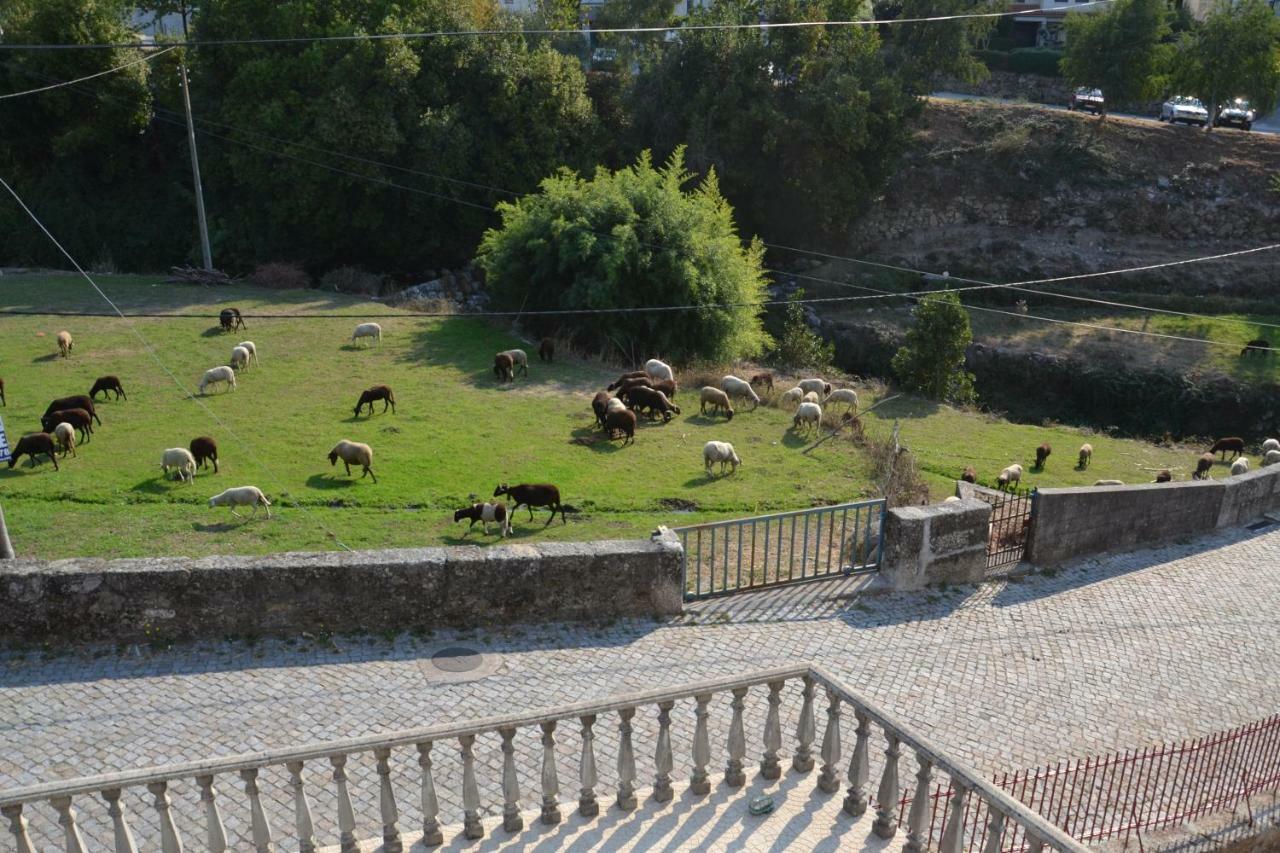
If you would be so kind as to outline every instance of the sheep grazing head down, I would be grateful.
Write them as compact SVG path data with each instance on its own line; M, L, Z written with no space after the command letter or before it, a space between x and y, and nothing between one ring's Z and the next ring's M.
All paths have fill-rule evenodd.
M331 464L331 465L335 465L338 460L339 456L337 450L335 449L328 454L328 458Z

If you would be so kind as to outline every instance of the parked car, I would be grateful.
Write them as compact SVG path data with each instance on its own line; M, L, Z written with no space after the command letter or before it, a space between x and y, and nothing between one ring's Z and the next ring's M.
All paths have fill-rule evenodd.
M1242 98L1237 98L1232 101L1220 107L1215 126L1235 126L1247 131L1251 130L1252 124L1255 118L1255 112L1248 101Z
M1096 88L1080 87L1075 90L1070 97L1068 109L1073 111L1078 110L1087 110L1095 114L1105 113L1105 99L1101 90Z
M1184 96L1174 96L1162 104L1161 111L1158 120L1172 123L1181 122L1202 127L1208 123L1209 119L1208 111L1200 100L1192 97Z

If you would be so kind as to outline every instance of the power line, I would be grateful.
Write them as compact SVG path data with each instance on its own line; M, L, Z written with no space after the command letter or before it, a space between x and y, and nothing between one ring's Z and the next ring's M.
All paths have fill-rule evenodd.
M176 47L167 47L167 48L132 61L92 74L71 80L56 82L50 85L18 92L0 95L0 101L57 89L61 87L73 85L108 75L150 61L176 49Z

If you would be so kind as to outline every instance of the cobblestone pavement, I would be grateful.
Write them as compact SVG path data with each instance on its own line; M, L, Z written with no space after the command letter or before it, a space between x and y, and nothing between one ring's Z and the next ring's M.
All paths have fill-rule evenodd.
M1280 642L1276 642L1280 588L1280 533L1236 530L1169 548L1083 562L1056 574L918 594L860 595L843 586L801 585L792 592L704 605L672 623L621 623L602 629L557 626L442 636L208 644L165 651L100 649L71 656L12 655L0 659L0 790L47 780L378 733L579 701L802 661L818 661L868 698L879 702L985 773L1027 767L1058 759L1210 732L1266 716L1280 708ZM482 651L494 673L474 681L445 684L425 661L432 651L456 643ZM369 756L357 756L349 767L363 837L377 835L377 782ZM489 815L501 812L498 738L482 736L476 745L481 789ZM538 804L538 733L521 732L516 743L525 806ZM404 827L416 826L417 765L408 751L393 757ZM292 801L284 773L268 769L260 780L276 828L291 827ZM460 789L452 749L436 765L444 822L460 822ZM332 839L333 794L323 766L309 765L319 834ZM642 784L653 779L654 709L640 709L635 740ZM673 713L677 779L686 778L693 705L680 702ZM220 779L228 828L241 838L248 816L239 779ZM598 727L602 802L606 802L616 748L616 721L602 718ZM193 838L203 837L194 785L181 782L172 788L176 811ZM563 800L575 799L577 731L560 728ZM110 840L110 825L101 799L82 798L77 804L90 839ZM751 692L747 717L749 752L758 757L764 710L763 689ZM723 767L727 706L721 696L712 703L714 767ZM138 834L154 839L151 809L137 794L128 802ZM47 811L35 809L31 827L42 844L52 845L58 828ZM790 684L782 707L789 741L798 708L798 684ZM903 757L904 785L915 762ZM854 728L845 723L846 757Z

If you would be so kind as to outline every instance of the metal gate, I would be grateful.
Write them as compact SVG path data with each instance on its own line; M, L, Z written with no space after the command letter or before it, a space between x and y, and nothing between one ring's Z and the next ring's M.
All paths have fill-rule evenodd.
M683 547L685 599L690 600L739 591L828 577L877 571L880 563L886 500L879 499L675 528Z
M999 490L978 486L969 486L972 496L989 503L992 508L989 524L986 570L988 575L1005 572L1022 561L1034 518L1034 490Z

